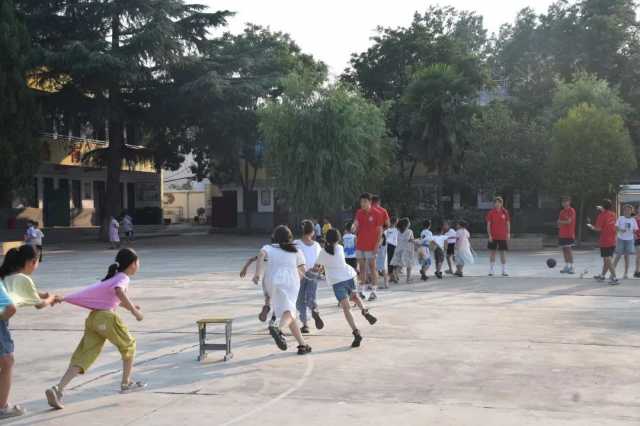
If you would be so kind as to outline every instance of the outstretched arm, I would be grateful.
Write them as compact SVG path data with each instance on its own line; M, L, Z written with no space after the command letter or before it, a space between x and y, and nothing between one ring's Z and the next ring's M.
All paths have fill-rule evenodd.
M115 287L116 294L120 301L123 308L124 308L131 312L135 318L139 321L143 321L143 315L141 311L139 306L133 304L124 291L119 287Z
M0 315L0 320L8 321L17 311L16 306L12 304L6 306Z
M253 279L254 284L259 284L262 272L262 268L266 254L263 249L258 253L257 259L256 270Z
M245 277L249 267L250 267L250 265L258 259L258 256L254 256L248 259L243 267L240 272L240 277L243 278Z

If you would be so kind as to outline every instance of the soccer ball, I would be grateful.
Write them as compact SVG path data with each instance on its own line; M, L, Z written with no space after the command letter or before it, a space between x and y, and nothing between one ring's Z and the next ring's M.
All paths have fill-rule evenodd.
M548 259L547 259L546 263L549 268L553 268L555 267L557 263L555 259L551 258L550 258Z

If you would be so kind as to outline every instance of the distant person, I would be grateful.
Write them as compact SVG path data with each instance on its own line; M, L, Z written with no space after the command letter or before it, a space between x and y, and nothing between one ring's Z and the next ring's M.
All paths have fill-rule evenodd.
M347 264L357 271L358 265L357 266L356 249L356 235L351 232L353 224L352 222L348 222L345 227L344 235L342 237L342 241L344 250L345 260Z
M387 259L387 241L384 232L381 235L381 239L377 253L376 258L376 270L372 274L378 274L378 277L382 276L385 289L389 287L389 279Z
M390 220L390 226L383 232L386 238L387 244L387 255L388 271L391 282L398 283L398 277L394 273L394 268L392 264L391 266L391 261L393 258L398 241L397 218L393 217Z
M428 281L428 271L432 263L430 245L433 234L431 230L431 221L427 218L423 223L422 229L420 235L420 245L419 249L418 260L420 267L420 273L422 281Z
M511 219L509 213L504 207L504 202L502 197L498 196L494 198L494 208L487 213L486 219L488 238L488 249L490 252L490 267L489 276L493 276L495 272L496 251L500 253L500 257L502 268L502 276L508 276L506 265L506 252L508 249L508 241L510 240L511 228Z
M314 228L316 241L320 243L322 242L322 227L319 220L315 220Z
M634 244L636 248L636 265L634 275L635 278L640 278L640 248L639 250L640 242L640 216L639 209L640 211L640 206L638 206L635 211L634 217L637 223L638 229L634 235L635 240Z
M442 228L442 234L448 237L446 242L445 249L446 259L448 268L445 272L451 275L454 273L453 268L453 259L455 256L455 247L457 238L457 234L455 229L450 226L449 222L445 221Z
M438 232L431 237L431 246L433 249L435 264L435 276L439 279L443 279L442 267L444 263L447 249L448 241L450 237L442 232L446 228L442 227L440 232Z
M360 277L360 290L362 294L366 286L367 278L367 271L376 271L376 257L383 230L383 224L380 214L372 208L371 198L371 194L367 193L363 193L360 197L360 208L356 214L353 226L357 236L356 245L358 262ZM371 274L372 291L369 297L369 301L377 300L377 274Z
M128 244L129 243L133 240L134 230L133 218L127 213L125 213L122 219L121 225L126 239Z
M592 230L600 233L599 244L601 256L603 260L602 274L593 277L600 282L605 281L607 272L610 272L610 285L618 285L619 281L616 276L616 272L613 266L613 258L616 247L617 237L617 229L616 225L617 221L616 214L612 211L613 205L611 200L605 198L601 206L596 206L599 213L595 225L588 223L587 226Z
M132 302L127 294L131 277L138 272L140 264L137 254L131 249L124 248L117 253L114 263L109 266L106 276L100 281L64 297L60 297L57 301L62 301L91 310L85 322L84 335L73 354L68 368L58 384L46 390L45 395L49 405L55 409L64 409L63 397L65 388L75 377L86 373L98 358L106 341L110 342L119 350L122 360L122 370L121 393L128 393L146 389L146 383L132 380L132 374L136 349L136 341L116 311L120 305L131 313L139 321L143 321L143 314L140 307Z
M111 249L119 249L120 245L119 229L120 225L116 218L112 216L110 220L108 233L109 235L109 240L111 244Z
M272 325L269 330L278 348L283 351L287 351L287 342L282 330L288 328L298 342L298 355L304 355L310 353L312 349L305 341L296 320L296 304L300 286L300 281L305 274L305 260L304 256L293 243L293 236L288 226L280 225L273 232L274 244L265 246L261 249L257 263L257 269L252 281L257 285L260 281L263 267L264 259L268 258L270 276L269 280L272 284L273 290L271 302L276 315L280 320L280 326Z
M470 235L467 223L463 220L458 222L456 231L457 235L455 246L456 253L455 257L456 269L455 275L459 277L463 277L463 271L465 266L468 265L473 264L475 260L472 251L470 241Z
M34 246L38 249L39 255L39 262L43 262L43 242L44 234L39 228L39 223L36 221L29 221L29 225L25 233L24 239L26 244Z
M562 209L559 214L558 222L559 234L558 232L559 240L558 244L562 250L565 263L565 267L559 272L569 274L575 274L574 265L573 248L575 244L576 232L576 211L571 205L571 197L566 196L562 198Z
M633 216L633 206L626 204L623 208L623 216L619 217L616 224L617 231L616 252L613 268L616 269L619 261L624 256L624 272L623 279L628 279L628 274L631 255L635 257L636 251L635 245L634 243L636 231L638 231L638 224L636 220Z
M332 229L332 226L330 222L327 218L324 218L322 222L323 222L322 229L322 238L325 239L326 239L326 235L328 231L328 230Z
M411 282L411 275L415 262L415 252L414 237L409 218L403 218L398 221L397 227L398 229L398 243L391 263L396 271L400 268L406 268L406 282L407 284Z
M301 333L308 334L309 332L307 311L309 310L314 321L316 329L320 330L324 328L324 322L321 318L318 308L317 297L318 282L320 278L319 274L312 272L321 249L320 245L314 239L314 231L313 222L305 219L302 223L302 238L293 242L301 253L302 252L305 258L305 273L300 282L300 287L297 299L297 309L299 313L302 324Z
M367 309L357 293L356 286L354 281L357 276L356 272L351 266L346 263L343 247L339 244L340 238L340 234L337 229L332 229L327 234L327 239L323 249L318 256L317 265L323 267L326 275L327 283L332 286L335 296L343 310L344 316L352 330L354 338L351 347L359 347L363 339L351 312L351 308L349 300L353 300L360 309L362 314L372 326L378 321Z

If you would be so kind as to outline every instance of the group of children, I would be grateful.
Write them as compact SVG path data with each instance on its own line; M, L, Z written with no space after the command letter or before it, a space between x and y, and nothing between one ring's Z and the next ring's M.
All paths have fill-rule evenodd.
M45 395L50 407L62 410L64 389L77 375L84 374L98 357L106 340L115 345L121 353L123 364L121 392L126 393L143 389L147 384L131 380L136 345L135 340L116 312L116 308L121 305L132 313L138 321L142 321L143 317L140 307L134 304L127 295L129 280L139 269L139 260L137 255L132 249L121 249L116 256L115 263L109 266L107 274L102 280L64 297L38 290L31 276L38 267L40 254L35 245L27 244L8 251L0 268L0 419L23 415L26 411L21 406L9 404L9 399L12 377L14 343L9 330L9 320L22 308L32 306L39 309L65 302L88 309L90 313L85 322L84 335L73 354L68 368L58 384L46 390Z
M112 216L110 219L108 233L110 243L112 249L116 249L120 248L120 229L121 227L128 244L133 240L133 233L134 229L133 224L133 219L127 212L123 213L121 221Z

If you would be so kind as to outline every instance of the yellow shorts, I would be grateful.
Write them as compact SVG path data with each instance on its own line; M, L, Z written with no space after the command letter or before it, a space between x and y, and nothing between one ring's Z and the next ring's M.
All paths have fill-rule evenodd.
M92 311L89 315L85 322L85 329L83 337L71 358L71 365L81 368L82 373L86 372L90 366L94 363L100 354L106 340L107 340L117 347L122 356L122 359L130 359L134 357L136 350L136 341L118 315L110 311Z

